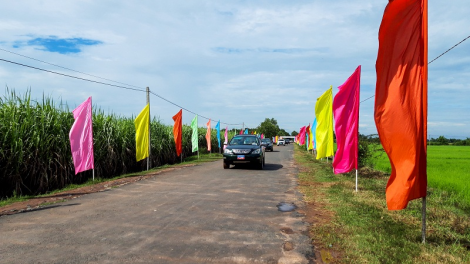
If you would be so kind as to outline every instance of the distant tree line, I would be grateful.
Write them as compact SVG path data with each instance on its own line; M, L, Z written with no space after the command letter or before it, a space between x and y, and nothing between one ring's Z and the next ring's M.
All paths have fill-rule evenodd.
M431 145L447 145L466 146L470 146L470 138L467 137L466 139L459 139L451 138L449 139L443 136L439 136L438 138L432 138L427 142Z
M463 139L459 139L451 138L449 139L443 136L439 136L438 138L432 138L427 141L429 146L430 145L447 145L466 146L470 146L470 138ZM359 134L359 140L362 141L366 141L370 143L375 143L380 144L380 140L378 134L367 135Z

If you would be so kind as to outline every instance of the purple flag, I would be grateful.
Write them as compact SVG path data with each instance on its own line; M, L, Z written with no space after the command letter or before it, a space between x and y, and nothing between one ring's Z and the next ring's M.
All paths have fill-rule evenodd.
M94 169L93 140L92 125L92 100L90 96L87 100L80 105L73 111L73 115L75 120L69 133L69 137L70 141L72 156L74 164L75 170L75 174L91 169Z
M348 78L344 84L338 87L339 90L334 99L333 104L333 109L337 146L337 150L333 162L334 174L345 173L358 168L358 134L359 112L359 98L360 82L361 66L358 66L354 73Z

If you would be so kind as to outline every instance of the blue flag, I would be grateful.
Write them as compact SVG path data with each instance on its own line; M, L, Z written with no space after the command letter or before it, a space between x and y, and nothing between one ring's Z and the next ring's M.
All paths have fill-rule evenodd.
M244 134L248 134L248 129L245 129L245 130Z
M220 119L215 127L217 131L217 137L219 149L220 147Z

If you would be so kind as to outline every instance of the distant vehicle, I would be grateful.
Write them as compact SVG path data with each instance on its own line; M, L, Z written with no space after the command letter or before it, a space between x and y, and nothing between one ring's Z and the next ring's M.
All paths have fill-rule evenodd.
M279 139L277 143L277 146L281 146L279 145L285 146L285 140L283 139Z
M264 147L265 145L265 150L268 151L268 150L273 151L273 141L272 143L271 139L267 138L263 139L262 138L261 143Z
M285 139L285 144L290 144L291 142L291 140L289 139Z
M224 151L223 156L223 165L224 169L229 169L231 164L251 164L255 165L258 169L263 170L265 163L265 148L262 146L261 141L256 135L250 135L245 134L234 136L227 145Z

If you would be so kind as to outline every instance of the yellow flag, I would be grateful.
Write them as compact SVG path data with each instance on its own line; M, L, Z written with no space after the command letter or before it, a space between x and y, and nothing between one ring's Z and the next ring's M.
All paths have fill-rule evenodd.
M150 108L148 103L146 106L140 113L137 117L134 122L136 131L136 160L139 161L148 157L149 155L149 134L150 112Z
M314 133L316 132L312 132L313 126L312 126L309 131L309 136L308 140L309 140L308 146L308 150L313 150L313 144L314 146L313 141L314 143L313 137L313 133Z
M329 157L334 155L333 148L333 125L332 102L332 85L330 88L322 95L318 98L315 107L315 114L317 121L316 135L317 145L316 143L317 151L316 160L325 157Z

